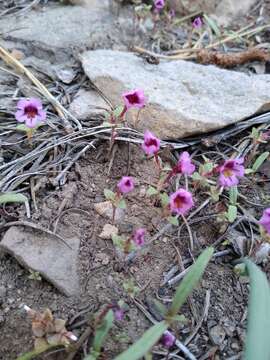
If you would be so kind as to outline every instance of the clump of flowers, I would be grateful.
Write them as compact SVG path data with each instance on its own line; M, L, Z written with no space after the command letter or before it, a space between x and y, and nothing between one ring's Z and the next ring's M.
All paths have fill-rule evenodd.
M243 177L245 172L245 169L243 164L245 159L241 158L238 158L234 159L226 160L223 165L218 167L217 170L219 172L219 176L218 181L219 185L225 187L229 187L237 185L239 182L239 178Z
M177 191L170 195L170 201L169 203L171 212L178 215L184 215L193 207L194 203L193 201L192 194L184 189L181 188L177 190Z
M139 228L133 232L131 236L127 237L120 236L116 235L113 235L112 238L114 245L124 252L125 255L127 255L132 251L133 251L137 248L138 248L142 247L145 243L146 230L142 228Z
M68 346L71 341L76 341L77 337L71 332L67 331L65 325L66 321L61 319L54 319L53 315L49 309L46 309L43 313L33 310L25 305L24 308L27 312L32 322L32 331L35 338L35 349L37 350L41 348L50 346L51 345L63 345Z
M270 240L270 208L266 208L268 209L265 209L261 218L259 221L259 225L260 224L263 231L262 232L265 237Z
M118 183L116 192L114 192L108 189L104 189L104 194L106 199L110 201L113 207L113 222L115 221L115 217L116 209L119 208L125 209L126 208L126 204L123 195L128 193L132 191L134 188L134 182L132 178L128 176L124 176Z

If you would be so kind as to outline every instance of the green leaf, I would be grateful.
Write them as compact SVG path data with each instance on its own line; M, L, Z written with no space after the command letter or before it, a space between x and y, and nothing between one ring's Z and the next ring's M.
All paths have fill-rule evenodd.
M221 33L218 27L216 22L211 18L209 17L205 14L203 16L206 21L211 29L214 33L216 36L220 37L221 35Z
M37 358L37 356L45 352L50 349L52 349L58 347L59 347L59 343L58 345L50 345L39 348L24 354L24 355L19 356L16 360L29 360Z
M158 194L158 190L151 186L147 189L146 194L148 196L152 196Z
M13 203L24 203L28 202L28 198L24 195L19 193L8 192L0 195L0 204Z
M252 169L248 168L245 169L245 174L248 175L254 172Z
M121 236L114 234L113 233L112 238L113 244L118 247L122 248L123 246L124 241L125 239Z
M169 325L169 324L164 321L162 321L153 326L145 332L141 338L134 344L121 354L117 356L114 360L137 360L142 358L155 344L160 338L167 329Z
M230 223L233 223L237 217L237 207L234 205L229 205L227 213L227 218Z
M113 201L115 200L115 196L116 196L114 192L108 189L104 189L104 195L107 200Z
M173 302L169 311L169 316L173 317L178 314L178 312L181 307L185 302L187 298L199 281L205 269L213 254L214 248L210 247L203 251L203 252L192 266L178 287L176 293L174 297Z
M251 136L252 138L256 140L257 139L259 138L259 132L258 128L253 127L252 129Z
M167 218L168 222L173 225L176 226L180 225L179 224L179 221L177 217L176 217L171 216Z
M265 152L263 153L257 158L252 167L253 172L256 172L263 163L268 157L269 156L269 152Z
M117 204L117 208L122 209L126 209L126 203L124 199L121 199Z
M230 186L229 192L229 196L230 204L232 205L236 205L237 202L238 192L237 186L232 186L231 188Z
M214 186L210 186L210 193L213 200L215 202L219 201L220 191L220 189Z
M167 310L166 306L159 301L155 299L153 301L156 308L160 313L161 315L165 316L166 312L167 314Z
M194 172L192 175L192 179L195 181L199 181L202 180L202 176L197 172Z
M123 105L119 105L121 106L117 106L113 111L113 115L116 119L117 118L123 113L124 107Z
M187 318L183 315L176 315L172 317L171 316L170 321L177 321L183 323L181 324L186 324L188 322Z
M269 339L270 329L270 290L268 281L266 275L254 264L249 260L245 258L244 262L247 268L248 273L250 277L250 281L251 285L250 289L248 313L248 325L245 349L245 354L244 359L247 360L270 360L270 343Z
M169 204L170 200L170 199L167 193L163 192L164 193L160 193L160 198L162 207L165 207Z

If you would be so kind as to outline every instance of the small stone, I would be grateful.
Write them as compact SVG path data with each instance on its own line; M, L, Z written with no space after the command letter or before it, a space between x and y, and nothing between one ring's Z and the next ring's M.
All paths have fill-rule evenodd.
M112 236L118 234L118 229L117 227L110 224L105 224L103 228L101 233L100 233L99 237L106 240L112 239Z
M7 292L7 290L5 286L0 286L0 303L2 299L3 300L6 296Z
M110 261L110 257L107 254L103 253L98 253L95 258L95 262L101 262L102 265L108 265Z
M226 334L225 330L219 325L215 325L217 326L212 327L209 332L209 336L213 344L220 346L223 344Z
M103 110L108 108L108 105L96 92L88 90L80 89L76 95L73 101L70 105L69 110L77 119L81 120L85 120L91 118L91 116L95 115L104 114L105 110Z
M240 349L240 347L238 343L233 342L231 345L231 349L237 351L241 350Z
M94 208L97 213L102 216L108 218L112 220L113 216L113 207L110 201L105 201L103 202L102 202L94 204ZM118 222L122 220L123 220L125 212L124 209L121 209L117 208L115 212L115 221Z

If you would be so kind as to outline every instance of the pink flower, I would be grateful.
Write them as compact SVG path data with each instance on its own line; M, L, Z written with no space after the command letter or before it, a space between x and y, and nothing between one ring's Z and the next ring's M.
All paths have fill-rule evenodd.
M127 110L134 107L135 108L141 108L145 106L145 102L146 102L144 94L144 91L140 89L135 89L135 90L128 92L122 94L122 95L125 105L126 110Z
M137 229L133 235L133 241L134 241L136 245L141 246L143 246L145 242L145 233L146 233L145 229L141 228L139 229Z
M160 147L160 140L154 136L151 132L147 130L144 135L144 143L142 144L142 148L145 152L147 155L151 155L155 154L159 151Z
M15 113L15 117L17 121L22 123L24 122L27 127L31 128L35 128L38 124L40 122L44 121L46 118L46 113L42 108L42 104L40 100L35 98L31 98L29 99L24 99L20 100L17 104L17 109L19 110Z
M128 193L134 189L134 183L132 178L127 176L125 176L118 182L117 187L118 189L122 194L127 193Z
M192 23L193 27L196 29L202 28L201 27L203 23L202 24L202 19L200 17L196 17Z
M259 221L259 223L266 231L270 236L270 208L266 208L268 209L265 209L261 218Z
M234 159L226 160L223 165L218 168L218 170L220 174L218 181L220 186L229 187L237 185L239 182L239 177L243 177L244 175L245 169L243 165L241 165L245 162L243 158L236 158L238 159Z
M154 3L155 9L159 11L160 10L165 6L165 0L155 0Z
M174 193L170 195L170 209L172 213L177 213L175 214L183 215L191 209L194 204L193 202L192 195L191 193L181 188Z
M176 338L171 332L167 330L168 331L165 331L161 339L161 342L163 346L169 349L170 348L173 346L176 340Z
M189 153L185 151L181 154L177 164L176 167L176 173L186 174L188 175L192 175L195 170L195 167L193 163L192 165L191 159Z

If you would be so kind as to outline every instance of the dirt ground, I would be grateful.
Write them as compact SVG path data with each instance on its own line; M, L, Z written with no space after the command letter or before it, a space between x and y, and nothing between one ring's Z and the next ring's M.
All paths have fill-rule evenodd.
M130 164L129 175L135 179L135 191L127 196L128 208L124 217L117 225L121 235L129 235L135 228L142 227L147 230L147 242L163 228L167 221L162 218L161 206L145 195L149 185L155 185L158 177L157 170L153 161L145 158L139 146L130 145L130 157L127 143L120 143L116 148L114 161L109 176L108 141L99 141L94 149L90 148L68 173L65 185L61 187L54 187L50 175L43 177L43 185L37 193L37 210L33 214L32 221L52 230L57 217L61 214L56 232L64 238L75 236L80 239L79 270L81 293L76 297L65 297L48 282L29 279L29 271L20 266L11 256L0 254L0 360L14 360L19 355L34 348L30 322L22 308L24 303L36 310L51 309L55 316L68 320L67 327L79 338L85 331L89 317L104 306L122 300L126 303L124 320L116 322L108 339L105 343L102 359L111 359L137 340L151 324L140 305L157 320L160 315L154 305L153 299L158 299L166 305L170 304L175 287L163 283L165 274L175 265L179 264L179 255L185 260L191 261L206 247L213 244L224 233L224 228L217 218L224 206L224 201L209 205L200 211L191 225L195 243L194 253L189 252L190 239L186 227L179 233L177 228L162 235L148 247L145 252L127 265L123 263L117 254L111 240L103 240L99 236L104 226L109 220L97 214L93 204L104 201L103 188L113 189L121 176L126 175ZM233 246L227 242L229 235L216 247L215 252L225 252L215 258L208 267L199 286L192 294L182 311L188 320L186 324L177 325L173 330L179 340L184 342L192 333L204 314L204 318L198 330L189 342L188 347L198 360L211 359L237 360L242 357L247 319L248 279L238 277L233 270L233 261L239 258ZM243 182L241 193L247 197L240 200L247 211L258 218L262 208L253 204L269 203L269 185L270 177L269 163L259 175ZM24 209L20 207L11 205L0 208L1 225L11 221L25 218ZM202 154L217 150L215 146L208 148L200 145L198 149L194 146L190 151L197 151L195 157L198 166ZM36 359L67 359L69 355L62 351L54 351ZM205 192L195 189L194 183L189 183L195 193L195 204L201 204L209 197ZM139 289L134 301L124 288L124 284L131 280ZM159 345L155 345L153 352L153 359L165 359L167 352ZM81 360L90 348L91 336L80 350L73 359ZM166 37L158 43L161 50L173 50L174 40L170 43ZM233 146L239 142L239 136L229 139L229 145ZM155 39L149 37L146 42L155 50ZM210 295L210 303L205 314L206 297ZM161 155L165 161L170 161L165 150ZM6 83L15 89L15 84L9 79ZM183 34L179 32L173 34L179 40ZM267 143L261 150L266 152L270 147ZM219 147L221 154L226 148L226 144ZM59 215L59 209L66 199L65 206ZM179 352L177 359L185 359L184 355ZM241 71L255 71L242 66ZM264 269L270 275L269 263ZM69 94L73 98L78 87ZM219 160L218 151L212 156ZM238 226L237 230L245 232L242 228ZM0 4L2 12L6 7ZM265 4L270 8L270 4L266 0ZM242 136L249 135L247 130ZM79 76L75 81L80 82ZM172 192L175 184L171 188Z

